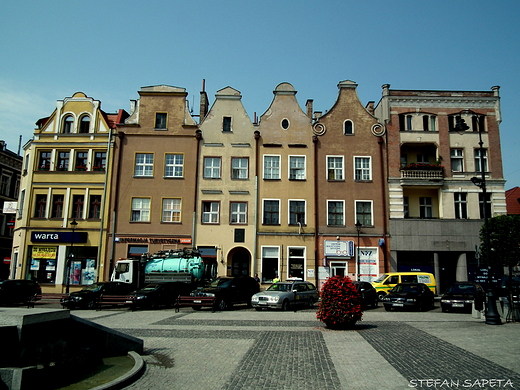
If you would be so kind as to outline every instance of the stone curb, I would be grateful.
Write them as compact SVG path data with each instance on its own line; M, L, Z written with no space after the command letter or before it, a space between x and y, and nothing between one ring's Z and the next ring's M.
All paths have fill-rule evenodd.
M142 374L145 368L145 364L143 358L137 353L133 351L129 351L128 354L134 361L134 366L126 373L120 377L114 380L99 386L93 388L90 390L120 389L125 387L129 384L138 379Z

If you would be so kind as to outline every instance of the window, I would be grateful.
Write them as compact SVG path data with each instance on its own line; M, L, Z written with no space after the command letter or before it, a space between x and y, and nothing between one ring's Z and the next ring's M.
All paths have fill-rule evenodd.
M356 157L354 158L355 170L355 180L358 181L370 181L371 179L371 158L369 157Z
M2 195L9 196L10 184L11 180L11 176L6 174L2 174L0 180L0 195Z
M172 199L163 199L162 222L181 222L181 198L174 198Z
M291 200L289 202L289 224L291 225L295 225L299 224L304 225L305 223L305 201L301 201Z
M248 179L248 158L241 158L236 157L232 158L232 179Z
M90 127L90 117L87 115L83 115L80 120L80 124L79 133L89 133Z
M63 125L63 133L67 134L73 132L73 129L74 119L72 115L68 115L64 118Z
M132 207L131 222L150 222L150 198L132 198Z
M486 193L485 201L484 203L484 198L482 193L479 193L479 204L480 218L482 219L487 218L491 218L492 216L491 211L492 213L491 206L491 195L490 193ZM485 206L485 211L484 209Z
M475 132L484 132L485 130L485 116L483 115L476 115L472 116L472 130Z
M432 115L423 115L422 119L423 121L423 130L426 131L436 131L436 117Z
M487 154L487 150L486 149L482 149L482 156L481 154L481 149L475 149L475 164L476 172L488 172ZM481 160L481 155L483 160L482 162Z
M166 154L165 159L165 177L171 177L182 178L184 173L183 170L184 158L184 154Z
M280 156L264 155L264 179L280 179Z
M344 173L343 175L344 163L343 164L344 159L343 156L327 156L327 180L332 181L337 181L344 180Z
M167 129L167 113L156 113L155 121L155 125L154 128L157 129Z
M450 150L451 160L451 168L452 172L463 172L464 170L464 164L463 149L452 149Z
M68 152L58 152L58 157L57 170L62 171L67 171L69 166L70 152L66 151Z
M79 171L83 171L87 169L88 159L88 152L84 151L78 151L77 153L76 151L75 166L75 170Z
M344 201L327 201L327 226L344 226Z
M289 252L288 263L289 273L289 277L296 277L305 280L305 276L304 272L305 266L305 248L300 248L290 247L288 248Z
M454 193L455 216L456 219L467 219L467 208L466 193Z
M20 192L20 197L18 211L17 209L18 214L18 218L21 218L23 214L25 199L25 189Z
M210 178L217 179L221 177L221 158L219 157L205 157L204 160L204 178Z
M290 124L289 120L287 119L283 119L281 123L282 128L285 130L287 130L289 128Z
M104 171L106 168L106 152L95 152L94 157L94 163L93 170L96 171ZM152 164L153 162L153 155L152 157Z
M146 176L148 177L153 176L153 165L154 155L150 153L144 154L146 153L136 153L135 167L134 176Z
M246 224L247 222L247 203L243 202L231 202L230 205L230 223L233 224Z
M100 219L101 198L101 195L90 195L89 200L89 208L88 219Z
M279 212L280 214L280 200L264 200L263 205L263 224L268 225L279 225L280 223Z
M411 131L413 130L412 121L412 116L410 115L406 115L406 129L407 131Z
M272 283L273 279L279 277L279 247L262 247L262 283Z
M353 126L353 122L350 120L346 120L344 123L344 135L352 135L354 131Z
M305 180L306 178L305 156L289 156L289 180Z
M423 154L417 154L417 162L420 163L429 164L429 155Z
M409 212L409 199L407 196L403 198L403 208L404 218L408 218L410 217Z
M372 202L370 201L357 201L355 202L356 206L356 216L355 220L360 222L363 226L373 226L372 211Z
M225 116L223 117L222 126L222 131L225 132L231 132L232 129L231 128L232 118L230 117Z
M47 196L48 195L40 194L36 194L35 203L35 209L34 218L45 218L46 216Z
M38 168L40 170L47 170L47 172L50 168L51 160L51 152L49 151L42 151L39 153Z
M202 223L207 223L218 224L219 222L219 202L205 201L206 202L202 202Z
M62 195L54 195L52 198L52 203L51 218L63 218L63 214L64 196Z
M82 219L83 217L84 203L84 195L73 195L73 200L71 217L77 219Z
M433 214L432 199L431 197L421 197L419 198L420 218L426 219L430 219L433 218Z

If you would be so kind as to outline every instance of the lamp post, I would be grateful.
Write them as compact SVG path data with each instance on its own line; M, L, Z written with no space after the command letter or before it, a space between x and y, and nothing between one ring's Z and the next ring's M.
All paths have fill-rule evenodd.
M356 253L357 273L357 280L360 281L360 267L359 252L360 232L362 225L360 221L358 219L355 225L357 232L357 238Z
M482 212L484 221L486 256L486 260L488 268L487 281L487 290L486 294L487 298L485 315L486 319L485 323L491 325L498 325L502 324L496 305L496 300L492 284L492 271L490 259L490 238L488 228L487 193L484 163L484 153L482 137L482 126L479 125L478 131L479 135L479 153L481 178L475 177L471 178L472 183L482 189ZM455 128L464 131L470 128L461 117L457 122ZM471 110L463 110L460 114L474 114Z
M72 231L72 233L70 249L67 259L67 272L66 279L67 277L66 284L66 292L68 295L70 288L70 284L71 266L71 262L73 255L73 251L75 236L75 229L78 224L74 218L70 223Z

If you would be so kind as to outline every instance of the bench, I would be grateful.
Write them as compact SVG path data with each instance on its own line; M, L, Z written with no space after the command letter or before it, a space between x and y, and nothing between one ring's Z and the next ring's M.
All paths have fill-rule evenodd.
M60 303L61 305L61 299L67 296L67 294L57 293L43 293L41 294L36 294L31 297L27 304L28 304L28 308L34 308L36 302L43 303Z
M203 307L212 307L213 313L216 308L216 297L205 297L183 296L179 296L177 299L175 307L176 307L176 312L179 312L179 308L182 306L189 306L195 309L195 310L199 310Z
M97 301L95 305L97 310L101 310L103 306L128 306L133 312L136 308L136 296L132 295L101 295Z

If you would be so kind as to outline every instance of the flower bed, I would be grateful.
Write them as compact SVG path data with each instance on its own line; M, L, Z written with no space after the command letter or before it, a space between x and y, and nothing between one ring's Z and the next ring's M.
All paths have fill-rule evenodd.
M348 329L353 327L357 321L361 320L362 315L360 295L350 278L346 276L334 276L326 281L321 291L321 300L318 307L317 318L323 322L329 329Z

